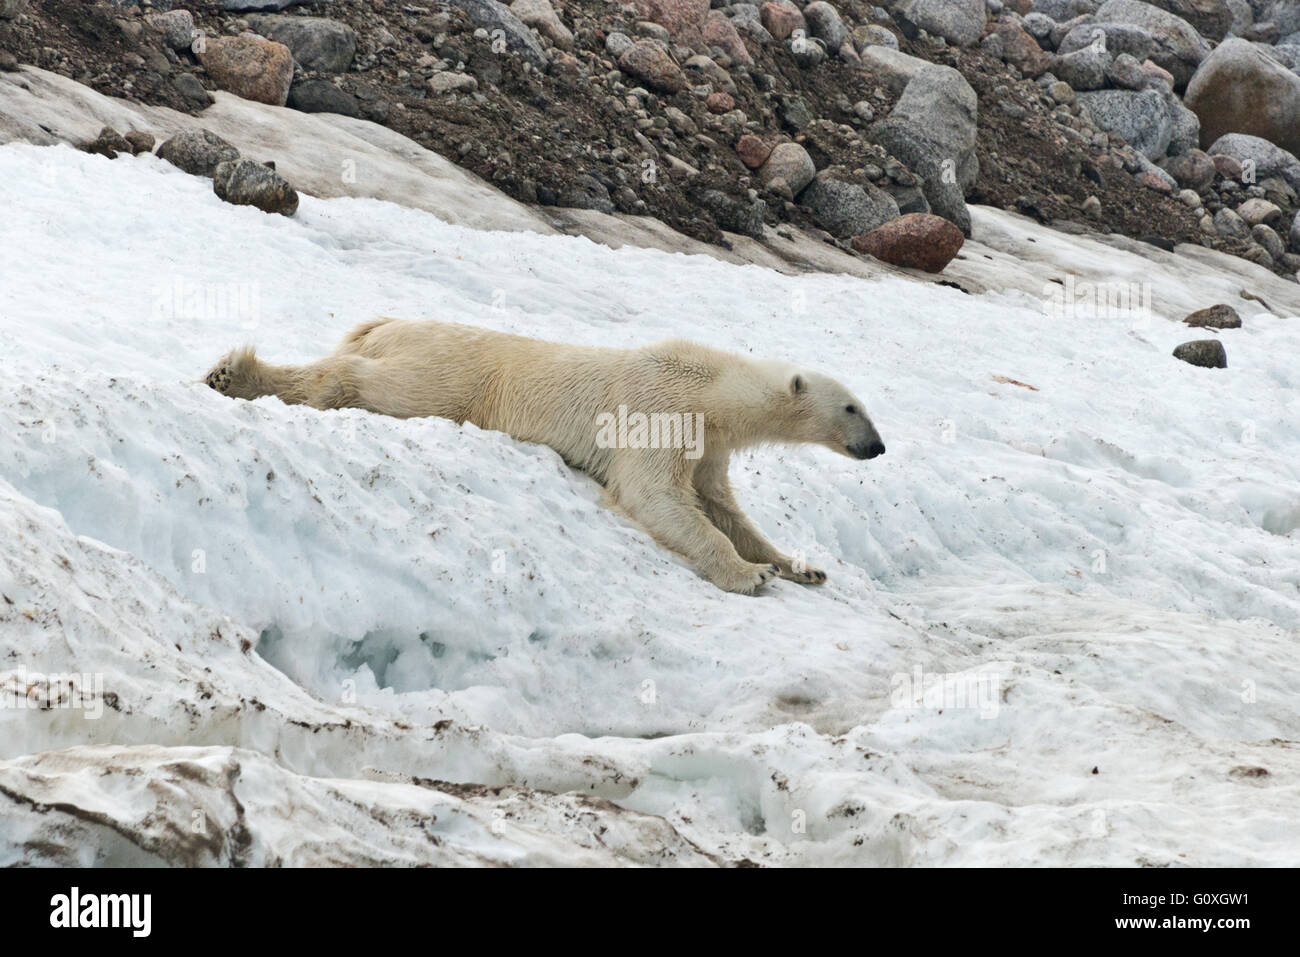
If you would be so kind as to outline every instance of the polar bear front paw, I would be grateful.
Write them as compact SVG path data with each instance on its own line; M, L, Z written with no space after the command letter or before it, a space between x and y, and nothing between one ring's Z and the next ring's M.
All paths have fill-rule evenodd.
M780 570L776 564L759 564L745 562L726 574L712 579L723 590L735 593L751 595L768 582L780 574Z
M822 585L828 580L825 571L799 563L797 564L791 561L781 561L777 563L780 570L780 577L787 580L803 584Z

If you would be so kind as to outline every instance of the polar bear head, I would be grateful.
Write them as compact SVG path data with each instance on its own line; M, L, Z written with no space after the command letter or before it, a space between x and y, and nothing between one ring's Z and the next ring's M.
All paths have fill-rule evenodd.
M883 454L886 450L879 434L866 412L864 404L839 382L822 374L801 369L788 372L786 401L789 405L788 428L792 431L787 439L820 444L836 452L859 460L870 459Z

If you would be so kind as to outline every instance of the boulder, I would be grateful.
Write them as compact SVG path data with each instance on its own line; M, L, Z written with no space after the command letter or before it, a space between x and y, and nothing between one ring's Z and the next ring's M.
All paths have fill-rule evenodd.
M1209 368L1227 368L1226 350L1220 341L1216 339L1207 339L1182 343L1173 350L1173 356L1185 362L1198 366Z
M1091 22L1074 27L1062 40L1058 47L1058 53L1064 55L1093 46L1102 49L1113 57L1126 54L1134 58L1140 63L1150 57L1155 47L1155 39L1148 29L1132 24L1125 23Z
M792 194L798 195L814 178L816 171L813 161L803 146L792 142L777 144L757 173L763 185L770 185L774 180L781 179L787 184Z
M220 88L245 99L277 106L285 106L293 76L294 62L289 48L280 43L250 36L208 38L196 46L198 58L213 80Z
M323 78L298 81L291 86L287 104L290 108L307 113L333 113L351 117L361 117L359 104L355 97L340 89L328 80Z
M1193 327L1218 328L1239 328L1243 325L1239 315L1229 304L1217 304L1194 312L1184 318L1183 323Z
M559 49L568 51L574 48L574 35L562 21L548 0L514 0L509 9L526 25L536 30L539 34L548 38Z
M1165 154L1171 141L1173 129L1171 112L1164 96L1156 91L1101 90L1079 94L1077 99L1084 113L1097 127L1120 136L1145 157L1153 160Z
M1050 59L1049 68L1053 74L1076 91L1091 91L1105 89L1112 62L1111 56L1102 45L1090 45L1069 53L1055 55Z
M507 51L523 58L535 68L543 71L549 66L549 59L537 35L527 26L506 6L496 0L448 0L449 4L465 12L473 26L487 30L489 34L500 29Z
M638 40L619 57L619 68L657 92L671 94L681 91L686 85L685 77L677 64L658 42L650 40Z
M1233 15L1228 0L1146 0L1152 5L1177 16L1189 23L1201 36L1214 41L1221 41L1232 27Z
M221 163L239 159L239 151L230 143L208 130L199 128L183 130L162 143L156 152L160 158L193 175L212 176L215 169Z
M1261 224L1272 226L1281 220L1282 210L1277 205L1262 198L1250 198L1237 207L1236 213L1252 228Z
M1256 45L1244 40L1232 38L1226 40L1205 59L1187 87L1185 102L1200 118L1203 143L1213 143L1228 133L1245 133L1267 140L1294 154L1300 151L1300 77Z
M750 66L754 61L732 21L720 11L710 10L703 28L703 37L706 45L719 48L729 56L735 65Z
M841 45L849 39L849 32L836 9L829 3L824 0L814 0L805 6L802 12L806 22L809 35L823 41L829 51L838 51Z
M161 36L166 46L173 50L188 49L193 41L195 24L192 13L187 10L180 9L146 15L146 20Z
M1096 21L1130 24L1144 28L1153 37L1154 43L1151 59L1175 77L1175 89L1183 89L1199 65L1210 53L1210 45L1187 21L1176 15L1140 0L1108 0L1096 12Z
M1216 174L1216 168L1212 159L1205 153L1197 148L1184 154L1172 157L1163 165L1165 169L1181 187L1193 190L1199 193L1212 185Z
M924 179L923 192L933 211L956 224L964 234L969 235L970 219L964 197L977 178L979 168L976 152L978 100L973 90L957 70L945 66L933 66L919 72L907 85L890 115L872 128L868 137Z
M1271 177L1281 178L1294 190L1300 191L1300 158L1266 139L1241 133L1232 133L1220 137L1211 144L1207 151L1218 167L1222 159L1235 161L1236 168L1226 166L1221 171L1225 177L1248 183L1255 183Z
M306 70L325 72L344 72L349 69L355 56L357 41L355 33L351 27L341 22L320 17L294 16L271 14L253 14L246 17L251 28L258 33L288 47L296 63Z
M762 25L776 41L783 41L791 37L797 31L807 32L807 24L802 13L796 5L788 0L770 0L760 6L760 17Z
M766 204L762 199L742 200L715 189L702 191L698 198L698 202L711 216L719 229L759 239L763 237L763 226L766 213Z
M984 33L987 16L986 0L910 0L903 9L903 17L916 27L938 36L960 47L972 46L980 40Z
M1016 67L1025 77L1036 78L1049 69L1050 57L1028 33L1013 19L999 21L991 36L998 37L1002 50L1001 56L1008 63Z
M930 62L886 46L872 45L863 47L859 52L863 67L895 94L900 94L911 80L920 72L933 66Z
M799 204L806 208L817 225L838 238L847 239L853 236L869 232L899 216L899 208L892 196L871 184L861 185L837 179L832 171L819 172L798 197Z
M869 233L853 237L851 242L854 249L888 263L902 267L919 269L931 273L941 272L957 254L964 242L962 231L945 218L923 213L912 213L888 222Z
M226 202L237 205L250 205L265 212L291 216L297 210L299 201L297 193L286 180L268 166L249 160L240 159L219 164L213 172L213 188L217 196Z

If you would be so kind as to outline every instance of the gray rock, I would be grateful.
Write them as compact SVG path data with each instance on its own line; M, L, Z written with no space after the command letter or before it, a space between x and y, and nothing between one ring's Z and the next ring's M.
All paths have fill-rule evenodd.
M1086 116L1099 128L1120 136L1148 159L1155 159L1165 154L1171 141L1173 130L1172 116L1165 97L1155 91L1103 90L1079 94L1078 101Z
M899 49L898 40L894 33L888 29L877 24L869 24L860 28L860 32L855 30L855 36L859 36L859 53L863 47L873 46L881 46L895 50Z
M1250 238L1250 229L1235 211L1227 207L1222 207L1214 216L1214 225L1217 233L1224 238L1246 240Z
M1210 156L1225 155L1238 160L1243 166L1243 179L1256 182L1271 177L1280 177L1294 190L1300 191L1300 159L1290 152L1265 139L1247 134L1230 133L1214 141L1207 151Z
M1209 368L1227 368L1226 350L1220 341L1216 339L1207 339L1182 343L1173 350L1173 356L1192 365Z
M609 214L616 210L606 187L601 181L590 175L583 175L574 185L560 195L558 205L566 207L591 210Z
M1290 248L1292 252L1300 252L1300 212L1298 212L1292 222L1289 232L1288 239Z
M1231 28L1233 21L1233 13L1227 0L1146 0L1152 5L1176 15L1187 21L1201 36L1216 42L1222 40Z
M281 10L294 6L302 5L314 2L314 0L220 0L223 10L239 12L248 11ZM331 0L322 0L327 3Z
M1248 199L1237 207L1236 213L1252 228L1260 224L1273 225L1280 221L1283 211L1275 204L1265 199L1256 197Z
M1021 25L1039 44L1041 48L1050 51L1056 48L1050 41L1052 30L1056 25L1056 21L1048 16L1038 12L1034 12L1027 15L1022 19Z
M1200 126L1199 119L1195 113L1184 106L1177 96L1167 93L1165 99L1171 122L1171 135L1167 153L1171 156L1184 155L1199 147L1200 139Z
M188 72L176 72L171 79L172 86L191 110L200 110L205 108L213 102L213 98L194 75Z
M792 194L798 194L812 181L816 173L815 164L805 149L797 143L788 142L777 145L757 173L761 182L769 187L775 179L782 179L788 186Z
M1265 249L1274 260L1278 260L1286 253L1286 247L1279 235L1269 226L1261 223L1253 226L1250 232L1251 237L1254 241Z
M193 41L194 30L195 26L193 16L188 10L179 9L160 13L149 14L145 19L162 37L164 43L172 50L187 49Z
M253 206L265 212L291 216L296 212L299 202L298 194L283 177L266 165L249 160L240 159L220 163L213 172L213 186L215 194L224 201L232 204Z
M840 47L849 37L849 32L838 12L832 5L824 0L812 0L803 10L809 33L812 37L822 40L829 51L838 51Z
M1044 15L1056 21L1066 21L1082 15L1095 13L1102 0L1035 0L1031 9L1032 13Z
M290 108L307 113L333 113L353 117L361 117L361 112L357 99L339 88L327 79L311 79L295 82L291 88L287 104Z
M743 201L715 189L702 191L699 198L700 205L713 217L715 223L720 229L758 239L762 239L764 222L767 209L766 204L762 199L756 198L750 201Z
M15 19L24 13L27 7L27 0L0 0L0 20L8 20Z
M728 5L724 11L736 29L738 33L749 36L760 44L766 44L774 42L775 38L762 24L760 10L757 4L743 3Z
M1053 56L1050 65L1051 71L1076 91L1093 91L1105 88L1112 60L1110 54L1103 47L1090 45L1067 54Z
M474 26L484 28L490 33L495 30L501 30L508 51L522 57L543 72L549 66L549 59L537 35L503 4L494 0L447 0L451 5L466 12Z
M922 71L933 66L930 62L885 46L865 46L859 51L863 67L895 94L900 94L914 77Z
M969 237L970 219L964 195L974 184L979 168L976 153L978 100L972 88L955 69L944 66L933 66L918 73L908 84L891 114L872 128L868 137L924 179L923 191L934 213L953 222Z
M85 152L100 155L113 160L120 153L134 155L133 144L111 127L104 126L95 139L84 144L82 148Z
M1147 29L1133 24L1126 23L1092 22L1075 27L1062 40L1058 48L1058 53L1067 54L1093 46L1101 47L1114 58L1125 53L1137 60L1139 64L1149 58L1155 48L1155 39Z
M298 64L306 70L325 72L344 72L350 67L355 55L357 42L355 33L351 27L338 21L318 17L252 14L246 17L251 28L261 35L287 46Z
M606 35L605 47L606 51L616 60L624 53L634 45L634 41L628 36L622 32L614 31Z
M899 216L900 210L894 198L887 192L869 184L865 186L837 180L831 171L823 171L799 194L798 202L808 210L816 224L838 238L846 239L868 232Z
M1174 76L1176 89L1180 90L1184 88L1202 61L1210 54L1211 46L1185 19L1140 0L1108 0L1097 10L1096 19L1100 22L1128 23L1145 28L1156 42L1150 58Z
M981 39L986 25L987 11L985 0L910 0L903 9L903 14L908 21L931 34L943 37L951 43L964 47L973 45Z
M231 144L208 130L199 128L184 130L163 142L157 152L158 156L190 174L211 177L219 164L240 159L239 151Z
M827 57L826 45L822 41L815 38L793 36L785 41L785 46L801 69L811 69L824 62Z
M1197 148L1186 153L1171 157L1164 165L1165 170L1173 177L1180 187L1200 192L1212 185L1216 174L1216 169L1212 160L1207 154Z
M1188 315L1182 322L1193 327L1216 328L1239 328L1243 325L1240 316L1229 304L1217 304L1216 305L1202 309Z

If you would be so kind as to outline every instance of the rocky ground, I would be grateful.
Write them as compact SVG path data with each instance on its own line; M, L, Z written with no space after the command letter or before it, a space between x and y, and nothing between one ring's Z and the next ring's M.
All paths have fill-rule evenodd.
M307 111L339 112L380 122L437 151L525 202L651 215L695 238L725 244L722 230L751 235L786 222L821 232L828 243L877 253L893 244L862 238L881 226L943 246L942 224L906 213L935 214L969 233L965 201L1001 206L1068 229L1115 232L1163 245L1199 243L1248 258L1292 278L1300 265L1300 229L1295 228L1300 165L1291 151L1300 108L1300 5L1270 0L1008 0L888 0L881 7L853 0L724 5L706 0L517 0L508 7L491 0L335 0L307 5L281 0L162 0L144 6L73 0L0 0L0 69L26 62L79 80L104 93L199 113L214 89ZM1250 105L1253 98L1281 104L1276 117Z

